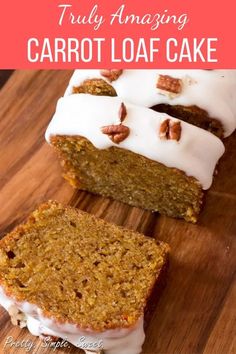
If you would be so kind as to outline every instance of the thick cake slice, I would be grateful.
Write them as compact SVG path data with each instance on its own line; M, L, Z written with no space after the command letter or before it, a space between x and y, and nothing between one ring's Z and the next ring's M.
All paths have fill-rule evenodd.
M0 241L0 304L11 314L13 323L22 327L27 326L31 333L38 336L52 336L62 338L76 346L98 352L102 349L109 354L139 354L144 340L143 321L143 314L151 292L166 267L169 248L166 244L144 236L136 232L113 225L84 212L51 201L40 206L29 218L27 222L18 227Z
M162 113L157 113L150 109L124 102L119 97L97 96L86 94L76 94L62 97L58 103L56 112L46 132L46 140L54 146L60 157L64 170L64 177L75 187L98 194L116 199L134 206L155 211L175 217L183 218L189 221L196 222L202 203L203 191L211 186L214 170L218 160L224 152L224 147L220 139L208 132Z
M132 103L148 107L160 112L164 112L187 122L209 131L220 137L229 135L236 129L236 70L76 70L71 79L66 95L74 93L88 93L96 95L102 95L117 96Z

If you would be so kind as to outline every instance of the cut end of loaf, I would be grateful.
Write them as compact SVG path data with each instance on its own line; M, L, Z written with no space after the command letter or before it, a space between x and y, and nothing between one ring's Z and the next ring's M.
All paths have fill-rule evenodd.
M27 222L17 228L0 241L0 284L8 296L20 302L26 301L35 305L43 311L43 315L61 323L69 322L76 325L80 328L88 328L95 331L101 331L112 328L123 328L133 326L142 315L150 293L167 259L169 248L166 244L159 242L138 233L108 223L86 213L69 207L65 207L55 201L49 201L38 208L29 218Z

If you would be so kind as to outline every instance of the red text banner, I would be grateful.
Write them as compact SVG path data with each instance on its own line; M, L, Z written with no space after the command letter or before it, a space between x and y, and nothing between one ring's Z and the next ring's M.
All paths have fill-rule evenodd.
M173 0L157 1L151 0L141 1L125 0L102 1L80 0L42 0L38 1L26 0L16 1L6 0L1 4L0 19L1 30L0 35L1 54L0 59L0 68L42 68L46 69L55 68L59 69L70 68L102 68L107 67L124 68L203 68L207 69L224 68L235 68L236 58L234 47L234 18L235 14L233 1L217 2L199 0L195 1Z

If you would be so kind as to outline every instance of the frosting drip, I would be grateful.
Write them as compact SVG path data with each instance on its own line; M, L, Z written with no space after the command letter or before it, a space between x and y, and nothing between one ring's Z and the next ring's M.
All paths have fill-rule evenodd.
M0 286L0 304L8 311L10 307L15 306L26 315L26 325L31 334L35 336L45 335L59 337L79 348L83 349L87 353L95 353L100 354L101 350L105 351L105 354L137 354L141 353L142 347L145 337L143 326L143 317L140 318L134 327L128 328L108 330L103 332L93 332L79 329L76 325L67 323L63 324L57 323L52 319L43 317L41 310L34 305L27 302L16 303L14 299L7 297L2 288Z
M211 185L215 167L218 160L224 152L224 146L220 139L208 132L187 123L181 121L181 137L179 141L161 139L158 133L161 125L163 121L169 118L174 122L179 120L170 117L166 114L154 112L154 111L145 107L133 105L124 100L127 111L127 115L123 123L126 126L131 130L129 136L117 145L109 139L109 137L101 132L101 127L120 123L118 114L122 101L121 97L96 96L85 94L74 94L61 98L58 102L56 112L46 131L46 139L50 144L50 136L58 135L81 136L87 138L97 149L104 149L114 146L129 150L170 167L184 171L186 175L195 177L201 184L204 189L208 189Z
M100 75L100 70L76 70L73 75L65 95L71 94L73 86L79 86L85 79L100 78L105 80L114 87L119 97L130 102L147 107L151 107L158 104L164 104L190 106L195 105L203 109L208 113L210 117L217 119L222 123L225 137L231 134L236 129L236 70L124 70L117 80L111 83L104 77ZM174 78L182 79L183 85L181 94L169 97L163 94L156 86L159 75L168 75Z

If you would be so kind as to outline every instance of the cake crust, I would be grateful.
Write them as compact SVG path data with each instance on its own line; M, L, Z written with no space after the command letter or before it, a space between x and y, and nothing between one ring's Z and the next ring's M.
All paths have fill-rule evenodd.
M204 110L196 106L171 105L169 104L159 104L151 107L149 107L155 111L165 113L169 115L180 119L190 124L192 124L198 127L208 131L212 133L218 137L222 139L224 134L223 127L220 121L211 117L209 117L208 113Z
M108 83L104 80L102 79L98 79L94 78L96 79L89 79L84 81L81 85L77 87L73 87L73 93L76 94L80 93L96 95L101 96L106 95L104 96L109 96L114 97L112 96L117 96L115 89Z

